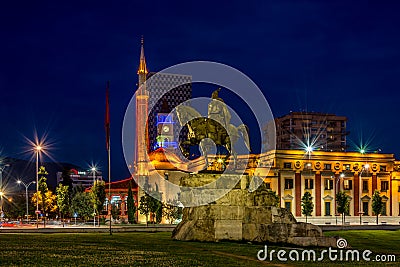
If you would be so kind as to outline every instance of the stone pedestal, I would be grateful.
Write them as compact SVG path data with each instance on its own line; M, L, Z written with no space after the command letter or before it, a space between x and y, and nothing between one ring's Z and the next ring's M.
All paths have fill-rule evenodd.
M323 236L322 231L318 226L297 222L293 215L285 209L274 206L275 200L270 191L262 186L253 192L248 192L249 178L246 174L239 177L235 174L227 175L222 180L217 174L194 174L181 178L181 186L192 187L181 191L181 200L183 204L196 202L197 197L207 198L222 190L227 192L224 196L207 205L184 208L182 221L174 231L172 237L177 240L217 241L221 240L284 243L302 246L329 246L336 247L336 239ZM231 191L232 182L236 182Z

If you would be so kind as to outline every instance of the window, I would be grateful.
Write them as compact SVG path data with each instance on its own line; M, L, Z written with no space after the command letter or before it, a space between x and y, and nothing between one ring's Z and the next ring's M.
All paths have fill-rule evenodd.
M386 165L380 165L380 171L382 172L386 172Z
M285 207L290 213L291 211L291 202L285 202Z
M330 164L324 164L324 169L327 170L331 170L332 165Z
M293 179L285 179L285 189L293 189Z
M292 167L292 163L288 162L284 162L284 168L287 169L291 169Z
M331 216L331 202L325 202L325 215L327 216Z
M387 181L381 181L381 191L385 192L389 190L389 182Z
M350 164L344 164L343 167L344 170L350 170L350 166L351 168Z
M325 179L325 190L332 190L333 188L333 180L331 179Z
M364 192L368 192L369 190L368 185L368 181L367 180L363 180L362 183L362 191Z
M266 182L265 185L266 185L266 189L271 189L271 183L270 182Z
M344 190L352 190L352 180L344 180Z
M313 189L313 179L305 179L305 189Z

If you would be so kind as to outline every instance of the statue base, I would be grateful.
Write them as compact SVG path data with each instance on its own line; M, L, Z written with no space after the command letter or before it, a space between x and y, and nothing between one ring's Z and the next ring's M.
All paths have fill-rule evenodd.
M224 196L208 205L183 208L183 219L173 231L172 238L178 240L208 241L213 242L222 240L241 241L280 243L291 244L299 246L309 246L336 247L336 238L328 237L324 237L321 228L315 225L297 222L293 215L284 208L274 206L275 199L269 190L262 186L253 192L248 192L249 178L247 175L241 176L237 185ZM186 186L202 186L218 179L220 175L214 174L192 174L181 179L181 185ZM192 188L181 192L181 196L182 200L196 196L203 195L213 195L213 191L217 190L226 189L223 185L216 183L216 188L204 189L200 189ZM230 178L234 181L238 179L237 175L232 174L228 174L228 181Z

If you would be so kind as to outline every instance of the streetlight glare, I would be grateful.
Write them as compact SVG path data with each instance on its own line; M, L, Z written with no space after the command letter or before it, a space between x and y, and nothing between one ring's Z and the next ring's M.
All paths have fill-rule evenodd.
M21 180L17 180L17 183L20 184L21 182Z
M305 150L307 150L305 151L309 153L313 151L313 147L309 145L310 146L307 146Z
M363 154L365 154L365 149L360 149L360 153Z
M1 190L0 192L0 196L4 196L4 194Z
M369 169L370 165L369 167L369 164L365 164L364 168L367 169Z
M42 146L38 145L34 148L38 151L41 151L42 150Z
M342 178L346 175L342 173L343 174L340 174L341 179Z

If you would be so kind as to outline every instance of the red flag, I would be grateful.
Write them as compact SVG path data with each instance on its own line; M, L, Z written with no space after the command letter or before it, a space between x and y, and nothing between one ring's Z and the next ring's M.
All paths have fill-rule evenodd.
M106 102L105 119L105 123L106 141L106 147L108 151L110 148L110 123L109 106L109 81L107 81L106 92Z

